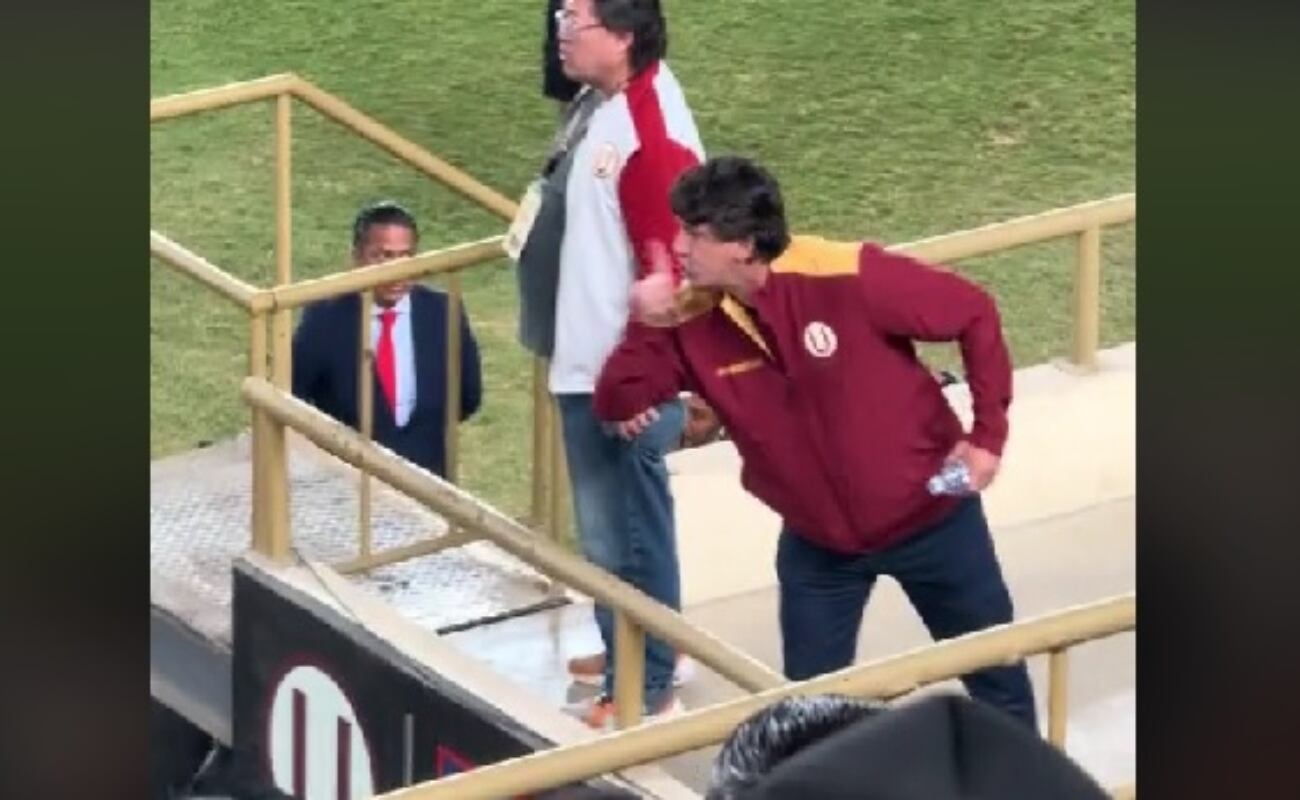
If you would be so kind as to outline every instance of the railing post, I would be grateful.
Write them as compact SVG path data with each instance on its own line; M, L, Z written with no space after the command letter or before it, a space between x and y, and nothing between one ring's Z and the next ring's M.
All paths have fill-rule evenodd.
M291 198L292 177L291 166L291 111L292 95L285 93L276 97L275 116L275 150L276 280L278 286L289 286L292 276L292 221ZM287 389L290 372L290 341L291 313L287 310L277 310L273 317L273 344L275 355L273 381L279 388Z
M548 529L551 540L560 544L568 532L570 519L568 501L570 494L562 426L558 403L551 400L548 404L548 412L551 416L550 428L551 432L550 457L550 518Z
M645 632L624 613L617 610L615 617L614 694L617 727L622 730L640 724L643 716L645 660Z
M360 306L358 340L357 392L358 396L358 429L365 441L370 442L373 434L373 348L371 338L371 327L373 311L373 291L367 290L360 293ZM371 479L367 471L359 469L358 519L359 527L359 559L364 562L368 560L372 552Z
M288 486L288 467L286 429L284 425L259 412L254 421L255 478L262 488L254 493L254 523L261 528L254 533L254 546L257 551L275 561L287 561L290 548ZM255 510L260 504L262 511Z
M462 408L461 309L462 296L459 277L454 271L445 275L448 304L446 340L447 350L445 456L446 477L449 483L457 484L459 476L459 455L458 451L459 427Z
M271 555L272 548L267 513L267 484L269 479L266 448L270 429L271 421L265 412L254 405L252 414L252 548L263 555ZM268 364L267 319L263 313L253 313L250 317L248 374L253 378L266 378Z
M1048 740L1058 748L1064 750L1067 726L1068 670L1068 652L1063 649L1051 650L1049 657L1049 669Z
M1100 312L1100 249L1101 227L1093 225L1080 233L1078 240L1074 294L1073 336L1071 362L1078 369L1089 371L1095 370L1097 366L1097 351L1099 344Z
M263 438L264 494L268 540L266 554L277 561L286 559L289 552L289 491L286 429L283 424L268 422ZM276 276L278 285L288 285L291 280L291 138L290 123L291 95L284 93L276 97L275 126L275 144ZM271 324L271 379L274 386L287 393L291 388L291 348L290 344L292 317L290 310L283 309L273 312Z
M531 527L545 532L550 520L550 493L553 487L550 478L551 458L549 448L553 441L549 426L551 419L548 407L550 400L547 390L547 363L542 357L533 356L533 369L532 410L533 415L532 480Z
M549 363L545 358L534 357L533 405L533 476L532 525L543 536L556 543L560 539L564 515L563 503L568 491L568 479L563 470L563 447L562 430L558 407L548 390ZM563 596L565 590L561 583L547 576L547 595L553 599Z

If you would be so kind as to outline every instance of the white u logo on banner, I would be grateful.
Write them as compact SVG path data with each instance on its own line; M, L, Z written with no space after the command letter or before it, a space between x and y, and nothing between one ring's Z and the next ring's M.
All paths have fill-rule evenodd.
M303 800L368 800L374 793L371 759L365 736L355 711L343 691L327 673L313 666L303 665L291 669L274 688L268 729L267 742L273 779L279 789Z

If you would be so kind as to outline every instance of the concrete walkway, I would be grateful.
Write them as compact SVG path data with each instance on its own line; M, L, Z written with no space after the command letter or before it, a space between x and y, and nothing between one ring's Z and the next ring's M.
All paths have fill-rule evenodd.
M151 604L210 640L229 648L231 617L231 565L235 558L247 551L251 540L251 440L245 433L224 442L152 462L150 520ZM489 544L477 543L382 568L352 579L386 600L390 605L432 631L452 629L549 604L548 584L535 571ZM294 548L304 558L331 564L356 556L358 545L358 478L355 470L294 433L289 434L290 519ZM446 523L427 508L377 481L372 482L372 527L375 553L445 535Z

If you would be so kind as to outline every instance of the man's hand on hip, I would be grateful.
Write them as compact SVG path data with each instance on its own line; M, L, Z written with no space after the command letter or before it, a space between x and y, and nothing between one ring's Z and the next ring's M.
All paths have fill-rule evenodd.
M626 440L634 439L648 428L660 417L656 408L651 407L629 419L615 424L615 430L620 437Z
M986 450L973 445L963 440L954 447L949 456L950 461L954 459L964 461L969 471L972 492L981 492L990 485L996 476L1000 466L1000 457Z

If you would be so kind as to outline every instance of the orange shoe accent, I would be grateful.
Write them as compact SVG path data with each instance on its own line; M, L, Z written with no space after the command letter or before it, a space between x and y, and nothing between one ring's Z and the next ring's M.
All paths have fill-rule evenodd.
M594 701L586 711L580 716L580 720L589 727L598 730L614 729L615 725L616 708L613 699L608 697L600 697Z
M617 706L611 697L601 696L596 698L579 714L579 718L583 723L596 730L611 731L616 730ZM649 722L664 717L670 717L685 712L685 707L675 693L671 693L659 708L643 715L642 723Z

